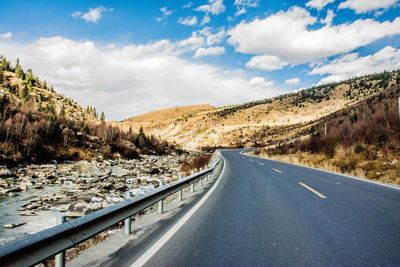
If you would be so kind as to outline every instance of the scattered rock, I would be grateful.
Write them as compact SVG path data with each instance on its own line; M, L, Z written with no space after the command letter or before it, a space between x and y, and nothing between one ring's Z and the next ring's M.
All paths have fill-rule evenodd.
M20 215L23 216L37 216L38 214L34 211L23 211L25 212L21 212Z
M6 224L5 223L4 228L8 228L12 229L10 228L15 228L23 225L27 223L24 222L19 222L21 223L16 223Z
M93 212L109 206L107 202L103 201L104 202L96 203L85 203L80 202L71 204L68 208L67 215L67 216L72 217L78 217L86 215Z

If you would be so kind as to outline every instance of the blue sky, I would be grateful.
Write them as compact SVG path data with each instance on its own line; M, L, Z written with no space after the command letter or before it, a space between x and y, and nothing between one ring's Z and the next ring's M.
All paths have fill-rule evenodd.
M74 98L81 104L95 106L100 110L104 110L109 119L121 119L155 109L179 105L207 103L218 106L269 97L322 83L336 81L363 74L400 68L400 33L399 0L341 0L277 1L239 0L165 1L8 1L0 0L0 53L14 61L18 56L24 68L29 68L65 95Z

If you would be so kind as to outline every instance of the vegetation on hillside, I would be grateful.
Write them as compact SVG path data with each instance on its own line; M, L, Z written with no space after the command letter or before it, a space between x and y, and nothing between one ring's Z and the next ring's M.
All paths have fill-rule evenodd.
M266 151L270 156L297 155L299 161L319 167L325 165L344 173L350 173L372 179L379 179L387 182L400 183L400 122L398 100L400 93L400 75L398 75L395 86L385 91L373 96L358 104L330 115L309 130L310 137L305 140L297 139L271 148ZM325 133L325 123L327 128Z
M198 155L184 161L183 161L181 169L185 174L186 175L190 175L192 171L197 171L201 169L199 168L203 168L207 166L208 163L209 165L212 155L213 154L207 153L209 154Z
M274 101L281 101L284 99L289 99L295 106L302 107L306 103L318 103L331 98L331 94L335 87L344 84L349 86L349 88L344 95L348 100L359 99L364 96L367 96L385 89L389 86L391 81L395 80L394 83L398 82L400 78L400 70L395 71L371 74L353 78L343 81L316 86L296 92L281 95L276 97L255 101L249 102L242 104L229 106L218 111L216 114L222 117L224 117L228 115L244 109L248 109L257 105L270 104Z
M66 98L58 94L43 81L34 76L31 70L24 71L18 61L14 68L4 57L0 57L0 164L7 164L29 162L45 162L53 160L66 160L91 159L100 155L107 158L116 157L136 158L141 153L163 154L173 148L166 142L159 140L152 136L147 136L142 129L138 134L131 131L124 131L106 124L104 113L98 114L95 108L91 107L84 109L71 99Z

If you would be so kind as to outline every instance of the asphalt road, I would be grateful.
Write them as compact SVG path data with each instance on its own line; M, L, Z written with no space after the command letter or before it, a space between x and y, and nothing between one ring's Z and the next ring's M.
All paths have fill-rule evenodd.
M182 227L146 262L145 266L400 266L400 190L320 171L272 161L244 156L235 151L224 151L223 155L226 163L224 173L214 191L204 203ZM129 262L134 262L134 256Z

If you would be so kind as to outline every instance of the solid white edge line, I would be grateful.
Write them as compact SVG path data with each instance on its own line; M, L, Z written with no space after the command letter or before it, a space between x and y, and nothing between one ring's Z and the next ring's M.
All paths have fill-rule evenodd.
M320 193L316 190L305 184L301 182L298 183L310 191L315 194L319 197L323 199L326 199L327 197Z
M333 172L321 169L310 167L305 165L292 163L274 159L266 158L244 154L241 152L239 153L248 157L251 157L259 159L281 163L309 169L327 173L340 176L347 178L369 183L377 185L394 189L400 190L400 187L395 185L380 182L369 180L362 178L348 175L340 173Z
M271 169L275 171L276 172L281 173L283 172L277 169L273 168Z
M212 187L202 198L195 206L191 209L174 225L155 243L141 256L132 264L129 266L133 267L142 266L158 252L162 247L191 217L202 205L209 197L217 187L225 171L226 164L224 158L224 165L222 170L217 180Z

